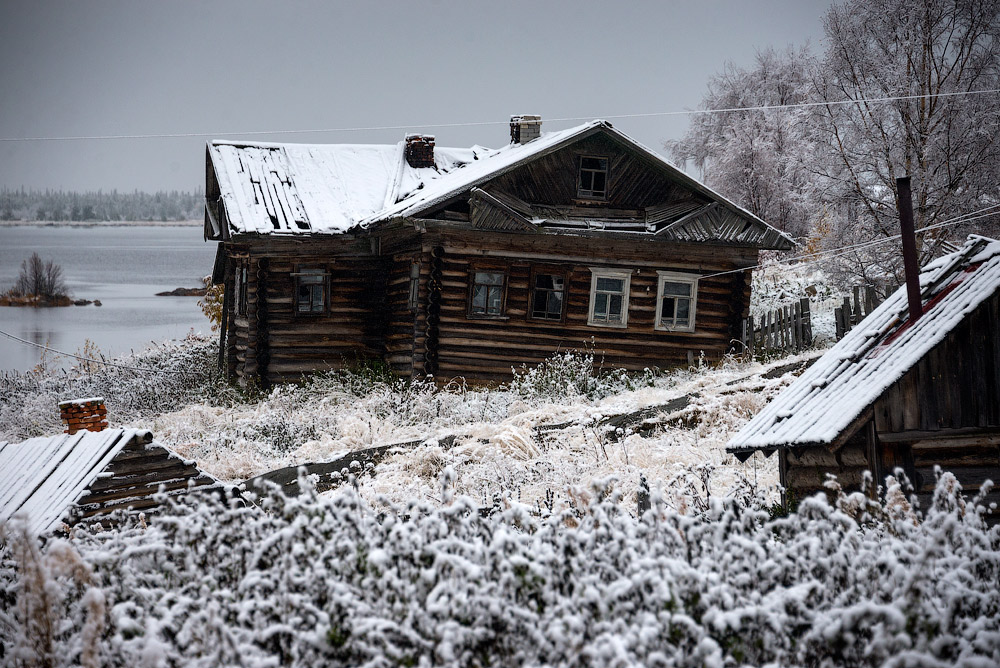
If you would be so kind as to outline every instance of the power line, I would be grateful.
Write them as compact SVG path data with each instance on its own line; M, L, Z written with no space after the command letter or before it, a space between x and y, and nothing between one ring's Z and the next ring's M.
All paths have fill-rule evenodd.
M814 264L846 255L853 251L894 241L901 238L901 234L894 235L855 244L830 249L816 253L809 253L784 259L783 262L796 262L802 265ZM993 216L1000 215L1000 205L993 205L942 222L916 229L915 232L923 232L968 222ZM761 268L764 264L758 264L749 267L710 274L699 277L701 278L711 278Z
M121 140L186 138L209 137L312 134L347 132L398 130L409 131L419 128L444 128L506 125L508 121L479 121L475 122L436 123L328 128L210 132L154 133L111 135L49 136L19 137L1 137L0 142L82 141L93 140ZM894 96L875 98L865 98L785 104L705 109L607 115L599 117L605 119L617 119L662 117L804 108L827 106L838 106L867 103L884 103L898 101L992 94L1000 94L1000 89L984 89L978 90ZM571 122L592 120L592 117L559 117L543 119L548 122Z
M0 334L18 342L59 355L77 359L85 362L104 365L123 369L135 372L149 372L162 373L164 370L145 367L133 367L106 360L100 360L62 351L40 344L26 340L4 331L0 330ZM193 374L198 373L181 370L171 370L170 373L187 374Z

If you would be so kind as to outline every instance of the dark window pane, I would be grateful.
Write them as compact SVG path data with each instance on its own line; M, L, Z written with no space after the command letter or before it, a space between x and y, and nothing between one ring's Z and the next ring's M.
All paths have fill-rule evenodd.
M595 193L603 193L605 190L606 174L603 172L594 172L593 175L592 182L593 184L591 188Z
M532 317L540 318L541 317L545 317L546 309L546 294L551 294L543 291L536 291L533 296L532 309Z
M686 299L682 299L678 301L677 308L677 314L676 316L679 322L682 318L686 323L689 317L690 300Z
M597 280L596 289L600 292L611 292L622 293L624 290L624 279L620 278L614 278L598 277Z
M550 292L548 295L546 310L549 316L555 319L561 318L562 312L562 308L563 296L562 292Z
M675 303L675 299L671 297L664 297L661 303L661 318L666 325L668 321L672 320L674 316Z
M594 320L607 321L608 305L608 294L599 293L595 295L594 314Z
M686 283L668 282L663 282L663 294L668 295L688 297L691 295L691 285Z
M610 303L608 317L608 321L621 322L622 320L622 309L623 297L620 295L614 294L610 296Z

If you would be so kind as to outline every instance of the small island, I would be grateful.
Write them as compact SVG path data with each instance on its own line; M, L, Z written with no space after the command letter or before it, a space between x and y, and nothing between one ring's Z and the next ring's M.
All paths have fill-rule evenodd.
M62 275L62 268L50 260L45 263L37 253L33 253L29 259L22 261L20 272L14 286L0 296L0 306L54 307L100 303L84 299L75 300L67 294L68 290Z

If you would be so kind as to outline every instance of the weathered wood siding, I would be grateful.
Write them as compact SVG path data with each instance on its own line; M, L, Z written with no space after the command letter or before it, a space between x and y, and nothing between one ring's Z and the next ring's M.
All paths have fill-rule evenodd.
M97 479L90 485L76 504L73 511L73 519L78 520L104 514L123 509L148 512L161 505L161 501L153 496L162 490L170 495L187 492L191 488L206 487L219 488L217 481L201 472L193 463L186 461L162 447L151 442L151 438L143 439L136 437L118 453L104 471L104 476Z
M828 473L835 475L838 482L846 492L860 491L865 471L872 470L863 439L854 439L836 453L823 446L780 450L776 455L781 458L779 462L780 483L784 489L786 501L794 507L803 499L818 492L822 492L832 497L832 492L825 487Z
M249 266L247 292L247 315L237 315L236 298L231 308L231 324L227 339L232 349L233 375L243 383L269 383L299 380L303 374L317 370L341 368L369 359L381 358L384 352L388 313L384 307L389 268L383 258L371 252L369 241L343 236L304 240L270 240L247 247ZM321 314L300 314L295 311L295 272L302 267L323 267L329 272L328 311ZM232 255L237 255L243 249L234 245Z
M607 368L620 367L635 370L656 366L667 367L687 363L689 353L716 359L729 349L749 306L749 284L743 271L700 280L698 287L695 332L677 333L654 330L658 269L705 275L747 267L756 263L756 251L731 247L667 244L606 239L599 240L569 235L521 235L437 229L426 232L423 244L427 253L435 246L442 248L442 294L440 308L440 334L437 345L438 377L445 380L457 376L486 381L510 379L512 366L535 365L560 350L592 350ZM592 267L632 269L627 328L588 326ZM566 308L564 322L529 320L530 276L533 265L566 272ZM504 314L502 318L476 318L469 315L470 278L477 269L500 269L507 274Z
M501 175L490 184L491 188L508 192L527 202L571 207L580 201L577 192L581 156L608 157L608 169L607 200L592 203L594 208L641 208L692 197L687 188L665 179L660 169L651 169L650 163L606 135L597 134L576 142L570 146ZM698 195L698 200L709 201Z
M1000 294L995 294L984 302L898 381L891 386L875 404L875 421L878 434L910 432L933 432L966 428L1000 427Z

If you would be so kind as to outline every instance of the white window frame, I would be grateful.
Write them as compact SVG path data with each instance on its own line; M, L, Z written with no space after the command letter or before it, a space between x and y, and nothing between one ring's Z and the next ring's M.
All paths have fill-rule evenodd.
M697 306L697 298L699 275L668 271L657 271L658 279L658 288L655 306L655 315L654 328L659 331L680 332L694 332ZM661 314L664 289L665 282L684 283L691 285L691 291L689 315L689 325L681 327L663 323Z
M620 328L627 328L628 324L630 288L631 278L633 271L625 269L614 269L595 267L590 267L592 275L588 316L588 325L597 327ZM598 278L624 279L621 322L594 321L594 313L597 291Z

